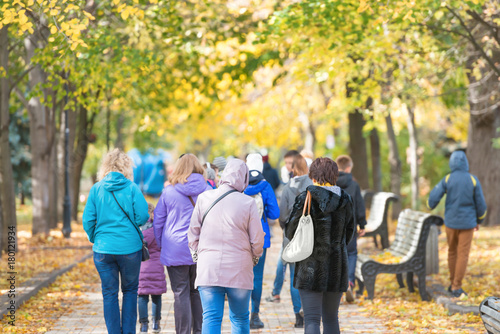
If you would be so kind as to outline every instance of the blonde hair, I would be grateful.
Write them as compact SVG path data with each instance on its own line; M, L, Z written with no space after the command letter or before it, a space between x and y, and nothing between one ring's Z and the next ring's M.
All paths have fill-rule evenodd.
M116 147L115 149L107 153L104 157L101 164L98 174L98 180L101 180L107 175L111 172L118 172L124 175L129 180L133 181L133 168L134 164L131 158L125 153Z
M293 157L292 172L294 177L296 176L300 176L308 174L309 171L306 160L303 156L299 154Z
M314 155L312 151L305 149L304 149L300 152L300 156L301 155L305 158L314 159Z
M198 159L192 154L186 154L178 159L175 165L172 173L169 177L169 182L173 185L179 183L183 184L187 182L187 178L192 174L195 173L203 175L206 180L207 176L205 169L202 166Z

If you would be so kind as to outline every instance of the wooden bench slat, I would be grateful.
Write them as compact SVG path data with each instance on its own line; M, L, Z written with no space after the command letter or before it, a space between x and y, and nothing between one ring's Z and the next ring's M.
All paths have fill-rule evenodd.
M483 321L485 325L486 329L493 333L500 333L500 322L499 322L487 315L483 315L482 318Z
M492 298L488 300L488 306L489 306L495 309L500 312L500 299L495 298L495 299Z
M500 312L497 311L497 310L490 307L488 301L488 306L483 304L480 309L480 313L481 312L488 315L489 316L500 322Z

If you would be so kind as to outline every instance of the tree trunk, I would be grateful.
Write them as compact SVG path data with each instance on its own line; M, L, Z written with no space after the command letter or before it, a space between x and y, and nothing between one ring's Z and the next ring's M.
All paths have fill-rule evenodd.
M28 110L30 118L30 131L32 162L32 189L33 217L32 234L49 233L49 184L48 179L50 164L50 156L51 146L50 137L48 120L46 113L46 109L42 104L39 97L33 95L28 103ZM35 54L36 49L42 46L38 32L25 39L25 44L27 55L27 63L31 64L31 61ZM30 88L41 87L45 80L45 74L40 65L36 65L34 69L29 72L29 80Z
M411 200L412 210L419 210L419 182L418 159L418 145L417 130L415 124L415 119L414 110L412 106L407 105L408 115L407 123L409 134L409 157L411 173Z
M401 177L402 179L401 161L399 155L398 146L392 120L391 114L389 112L385 118L387 130L388 139L389 153L388 159L390 164L391 176L391 190L394 194L398 195L399 199L397 202L393 202L392 207L392 218L393 220L397 219L401 210L402 205L401 192Z
M377 192L382 192L382 175L381 166L380 145L380 141L377 129L375 127L371 130L370 137L370 146L372 169L372 178L373 190Z
M11 158L11 153L9 141L9 128L10 120L9 105L10 89L8 71L9 66L8 61L9 52L8 49L8 25L4 25L0 31L0 43L3 47L0 48L0 66L5 70L5 75L0 78L0 198L2 205L0 212L0 230L1 234L0 241L0 252L7 250L8 234L9 227L16 228L17 224L16 216L15 189Z
M61 118L59 130L58 153L58 173L60 182L58 184L58 214L61 220L62 219L65 193L65 174L64 147L65 143L64 139L65 133L65 112L61 111ZM69 108L68 113L68 120L69 136L68 143L69 147L68 152L68 159L70 163L68 170L69 176L69 189L70 201L72 200L73 188L73 181L72 177L73 173L72 165L75 142L77 122L77 116L75 111ZM71 203L71 208L74 208L74 203Z
M119 113L118 118L116 123L116 127L117 137L115 143L115 147L121 149L119 150L124 150L124 145L122 132L124 121L125 123L125 119L122 113Z
M53 229L57 228L57 224L59 220L58 213L58 185L61 179L58 178L59 174L58 170L57 149L58 135L56 135L55 143L52 145L50 153L50 164L48 177L49 181L49 228Z
M78 208L79 198L80 184L84 162L86 158L88 150L88 110L84 107L80 105L78 112L78 118L76 140L76 147L73 155L72 182L73 186L72 201L72 220L77 221L78 219Z
M357 109L355 112L349 113L349 136L350 140L349 143L350 153L354 166L352 172L353 176L357 181L362 189L370 189L369 181L368 164L366 140L363 134L363 129L365 122L362 114Z

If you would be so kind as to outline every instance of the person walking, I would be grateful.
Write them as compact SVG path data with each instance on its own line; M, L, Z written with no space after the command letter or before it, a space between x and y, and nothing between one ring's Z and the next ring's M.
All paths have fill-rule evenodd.
M294 282L294 287L299 290L304 314L304 334L320 334L320 324L323 323L323 333L334 334L340 333L338 318L338 311L342 294L348 289L348 272L347 245L354 235L355 228L351 198L346 192L336 185L338 174L337 164L331 159L322 157L314 160L310 167L309 176L315 185L310 186L296 198L291 214L286 226L286 238L292 240L302 215L306 198L309 192L311 198L310 211L314 227L314 246L312 254L304 260L296 263Z
M204 193L199 197L192 216L188 234L189 244L193 254L198 259L197 276L195 284L199 289L203 307L203 319L202 334L209 334L221 333L221 326L224 309L225 295L228 299L231 324L233 334L248 334L250 330L249 315L249 303L253 285L253 265L257 263L263 252L264 239L265 235L255 201L242 193L248 184L248 168L242 160L234 159L229 161L223 173L220 187L216 190Z
M305 190L309 186L313 184L312 180L308 177L308 167L305 158L301 155L297 155L293 157L292 171L294 176L284 187L282 193L281 200L279 205L280 211L279 223L283 230L292 210L296 197ZM279 302L281 290L283 285L286 268L287 263L283 262L282 258L283 246L279 253L277 269L271 296L265 299L270 302ZM304 322L303 316L300 312L301 306L299 291L293 286L295 269L295 263L289 263L290 271L290 290L295 316L296 317L295 328L303 328Z
M357 257L357 236L361 237L365 235L366 217L365 205L364 202L359 185L353 178L351 173L353 166L353 162L350 156L342 155L335 159L339 169L339 176L337 181L337 185L348 193L351 197L353 205L354 218L356 229L359 225L359 230L356 231L352 239L347 245L348 261L348 268L349 286L346 292L346 301L350 303L354 302L355 272Z
M177 334L201 333L202 321L202 306L198 290L194 287L196 276L196 265L193 261L189 248L187 235L191 217L198 195L212 188L206 183L205 170L193 154L184 154L179 158L169 179L169 185L164 189L154 212L153 228L157 244L161 247L160 262L166 266L174 297L174 307L175 329Z
M247 164L249 171L249 184L244 193L254 198L258 208L263 230L265 232L264 249L263 253L259 260L257 265L253 268L254 276L254 284L251 298L252 302L252 312L250 322L250 329L264 328L264 324L259 317L260 305L262 294L263 275L267 248L270 248L270 229L268 219L279 219L279 208L275 194L270 184L264 178L262 174L263 168L263 163L262 156L256 152L247 156Z
M465 276L471 246L474 232L478 230L479 226L486 216L487 212L487 208L481 185L477 177L469 173L469 166L467 158L463 151L456 151L451 154L449 165L452 172L447 175L434 187L429 196L427 204L429 209L433 209L438 205L445 193L446 195L445 212L445 224L448 247L448 264L450 275L450 285L448 289L449 293L454 297L459 297L463 294L468 295L462 288L462 282Z
M133 181L133 160L117 148L105 155L98 174L99 181L91 189L82 217L83 227L90 241L93 245L93 259L101 280L104 316L108 334L135 334L137 317L137 297L139 278L142 256L142 243L143 235L139 229L148 219L148 205L138 186ZM120 287L123 295L121 313L119 304L118 295Z
M266 181L268 181L272 187L275 192L281 184L281 182L277 171L273 168L269 162L269 158L267 150L265 150L263 156L262 155L263 163L263 171L262 173Z
M282 181L284 184L288 183L290 179L293 175L292 174L292 170L293 158L295 155L299 155L299 152L296 150L289 150L284 156L284 160L285 164L281 169L281 177Z
M162 294L167 292L164 268L160 261L160 248L156 242L154 234L153 224L154 214L153 212L155 207L151 204L148 205L150 217L147 223L140 228L144 236L144 240L147 242L150 255L150 259L142 263L139 277L138 302L138 306L140 329L140 333L147 333L149 324L148 315L148 303L151 296L152 308L152 333L159 333L161 330L160 326L162 302Z

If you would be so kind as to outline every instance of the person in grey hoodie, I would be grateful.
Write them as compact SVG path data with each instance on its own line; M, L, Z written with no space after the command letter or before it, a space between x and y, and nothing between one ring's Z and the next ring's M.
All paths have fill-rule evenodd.
M293 158L292 168L293 178L287 183L283 189L280 204L280 215L279 220L280 226L284 229L291 212L297 196L301 193L306 190L307 187L313 184L312 180L308 177L308 166L305 158L301 155L295 155ZM283 247L281 248L278 260L272 295L266 298L266 301L271 302L280 302L280 295L283 284L286 271L286 263L283 263L281 255L282 256ZM296 316L295 328L302 328L304 321L302 314L300 313L301 307L301 303L299 291L293 286L293 280L295 269L295 263L289 263L290 269L290 289L294 312Z
M450 284L448 291L455 297L466 294L462 287L462 281L465 276L469 254L474 232L478 230L478 225L483 221L486 216L487 209L485 200L480 183L477 177L469 173L468 174L469 166L466 155L463 151L456 151L451 154L449 165L452 172L445 176L434 188L431 192L427 204L429 209L434 209L439 203L444 194L447 194L445 206L445 218L444 220L449 250L448 251L448 263L450 274Z

